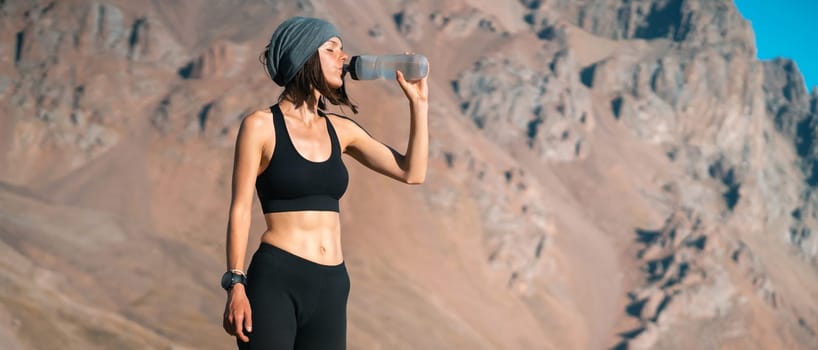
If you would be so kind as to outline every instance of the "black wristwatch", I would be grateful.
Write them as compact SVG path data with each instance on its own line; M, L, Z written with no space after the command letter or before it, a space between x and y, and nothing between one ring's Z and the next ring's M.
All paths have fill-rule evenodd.
M226 291L230 291L236 283L240 283L246 286L247 282L247 279L245 275L234 271L228 271L223 274L221 281L221 285Z

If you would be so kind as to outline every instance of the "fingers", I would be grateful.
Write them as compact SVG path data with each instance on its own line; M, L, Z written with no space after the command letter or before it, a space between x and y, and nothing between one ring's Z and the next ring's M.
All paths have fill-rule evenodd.
M408 97L412 89L411 85L412 83L405 80L405 77L401 71L397 70L396 71L396 79L399 84L401 88Z
M231 335L234 335L233 331L232 322L232 316L229 310L229 304L227 304L225 308L225 311L223 315L223 327L226 332Z
M229 320L229 316L225 315L223 318L223 328L228 334L233 335L232 329L231 325L232 325L231 321Z
M248 308L245 312L244 327L247 331L252 333L252 317L250 309Z
M246 304L242 306L240 302L238 305L234 304L227 304L223 318L223 327L227 333L238 338L239 339L244 342L249 342L249 338L245 332L249 333L252 332L252 313L250 307Z
M245 342L249 342L249 338L245 335L243 330L242 327L244 323L244 319L243 315L239 314L239 316L234 319L234 324L233 322L235 335L242 341Z

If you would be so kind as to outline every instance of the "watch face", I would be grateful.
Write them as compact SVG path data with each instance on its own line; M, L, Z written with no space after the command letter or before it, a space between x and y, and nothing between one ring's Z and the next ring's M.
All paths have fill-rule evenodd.
M245 284L246 282L245 277L242 275L234 273L230 271L228 271L223 274L221 281L221 285L225 290L229 290L234 284L239 283Z
M231 272L229 271L224 273L221 279L221 284L222 288L227 289L229 289L232 285L233 275L235 275Z

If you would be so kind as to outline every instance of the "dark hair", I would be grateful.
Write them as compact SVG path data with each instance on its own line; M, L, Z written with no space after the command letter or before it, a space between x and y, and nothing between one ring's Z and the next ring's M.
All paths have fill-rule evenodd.
M347 105L356 115L358 112L357 105L353 104L350 100L346 92L342 77L342 86L336 89L332 89L326 81L321 67L319 53L316 51L307 61L290 81L285 85L284 90L278 97L278 102L285 100L292 102L298 107L305 103L312 105L317 102L318 109L325 110L327 101L334 105ZM272 78L267 66L269 48L269 44L260 55L259 59L268 75ZM313 89L317 89L321 95L320 101L314 101Z

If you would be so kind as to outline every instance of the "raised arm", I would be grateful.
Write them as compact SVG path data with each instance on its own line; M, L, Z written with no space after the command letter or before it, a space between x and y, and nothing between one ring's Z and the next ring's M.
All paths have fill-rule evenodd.
M397 180L409 184L420 184L424 182L427 170L429 137L428 128L428 75L421 80L409 82L404 80L402 73L398 72L397 79L409 102L410 118L410 133L406 153L402 154L375 139L358 125L348 120L346 122L350 141L345 152L363 164L373 170Z

